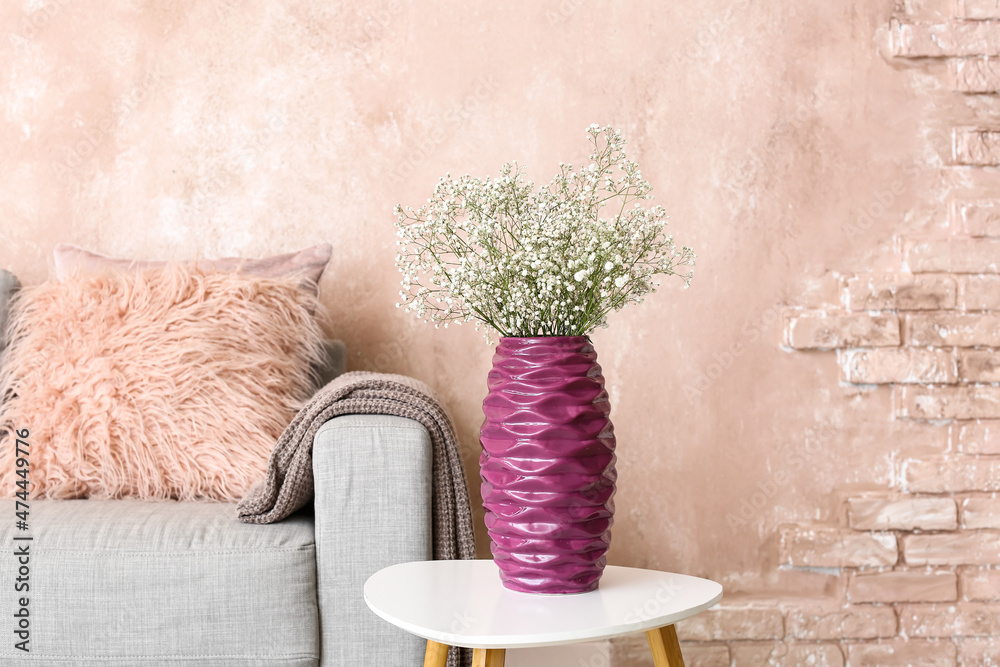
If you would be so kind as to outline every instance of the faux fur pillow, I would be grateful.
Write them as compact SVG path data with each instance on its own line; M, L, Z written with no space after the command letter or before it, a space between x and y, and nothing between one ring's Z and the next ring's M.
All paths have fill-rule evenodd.
M317 298L299 288L297 278L260 278L175 265L157 269L66 278L23 289L13 303L10 342L0 374L0 388L5 399L0 412L0 494L8 497L16 493L14 429L29 429L31 497L56 498L212 499L235 502L261 477L278 436L315 389L310 370L322 356L322 333L313 316Z
M318 293L318 284L331 258L332 246L328 244L320 244L300 251L258 259L237 258L201 259L192 263L204 270L240 272L245 275L268 278L277 278L295 275L301 279L300 287L314 293ZM169 262L120 259L93 252L70 244L57 244L54 249L56 278L64 278L80 274L99 274L114 270L131 272L164 267Z

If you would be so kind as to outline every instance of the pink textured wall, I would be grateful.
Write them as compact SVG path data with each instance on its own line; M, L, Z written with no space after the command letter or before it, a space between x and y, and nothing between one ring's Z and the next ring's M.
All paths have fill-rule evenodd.
M717 0L698 2L519 1L498 5L442 0L417 3L217 0L210 2L6 2L0 10L0 263L30 284L47 278L53 244L70 241L110 255L150 258L273 254L328 240L336 252L323 286L331 334L347 341L353 367L413 374L437 387L457 420L475 496L477 434L491 350L471 326L438 331L397 310L392 204L420 204L443 172L487 174L515 158L540 182L554 174L556 163L585 156L584 128L593 121L621 126L660 203L671 212L675 236L700 254L694 284L688 292L671 282L641 305L614 317L594 338L608 379L619 442L620 487L611 560L616 563L687 572L721 580L733 600L751 610L777 599L843 603L848 570L779 569L782 524L840 526L846 498L896 488L901 457L940 451L948 437L921 422L894 418L892 384L844 383L834 354L785 338L788 308L838 312L848 276L900 270L899 236L947 234L947 200L956 186L997 197L995 172L948 171L950 122L989 124L999 109L994 95L960 96L949 89L947 63L893 57L890 20L945 23L955 9L945 0L909 3ZM688 630L691 639L736 641L706 645L702 659L758 664L753 642L795 641L794 618L777 613L718 620L726 630ZM857 340L818 347L866 346L880 333L869 326ZM834 665L842 649L825 645L809 651ZM987 17L994 3L965 0ZM979 33L961 39L993 44Z

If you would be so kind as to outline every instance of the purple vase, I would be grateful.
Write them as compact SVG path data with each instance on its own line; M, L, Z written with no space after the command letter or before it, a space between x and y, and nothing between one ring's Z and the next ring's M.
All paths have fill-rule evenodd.
M555 594L581 593L595 590L605 566L614 509L616 442L609 417L610 405L594 347L586 336L558 337L501 338L488 379L489 393L484 402L485 419L481 431L481 491L492 552L505 588L521 592Z

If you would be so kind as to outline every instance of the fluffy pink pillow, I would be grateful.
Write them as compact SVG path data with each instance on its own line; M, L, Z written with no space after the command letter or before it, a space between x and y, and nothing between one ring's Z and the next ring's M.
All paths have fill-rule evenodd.
M232 271L251 276L270 278L290 276L301 276L301 286L314 292L318 292L318 284L332 256L332 245L320 244L300 251L258 259L235 258L201 259L194 262L199 268L227 272ZM69 244L57 244L54 249L56 279L83 274L97 274L113 270L129 272L166 266L167 262L120 259L110 257Z
M78 498L206 499L236 501L262 476L275 441L315 387L310 369L323 357L322 333L312 314L317 305L316 297L299 288L297 277L262 278L170 264L163 268L70 277L23 289L13 303L10 341L0 373L0 390L6 399L0 410L0 494L11 497L16 491L14 429L29 429L31 497Z

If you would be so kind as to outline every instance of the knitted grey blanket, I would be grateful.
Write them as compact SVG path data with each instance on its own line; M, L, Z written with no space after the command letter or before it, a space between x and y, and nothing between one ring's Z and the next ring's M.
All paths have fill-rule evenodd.
M242 522L261 524L279 521L310 502L313 498L312 445L315 433L331 417L348 414L383 414L410 418L422 424L429 432L433 451L432 515L433 555L435 559L475 559L475 545L470 502L454 427L450 419L425 383L404 376L367 372L348 372L328 383L299 412L280 437L270 457L264 479L253 486L236 507ZM458 665L458 651L452 649L448 665ZM471 664L471 651L463 650L461 663Z

